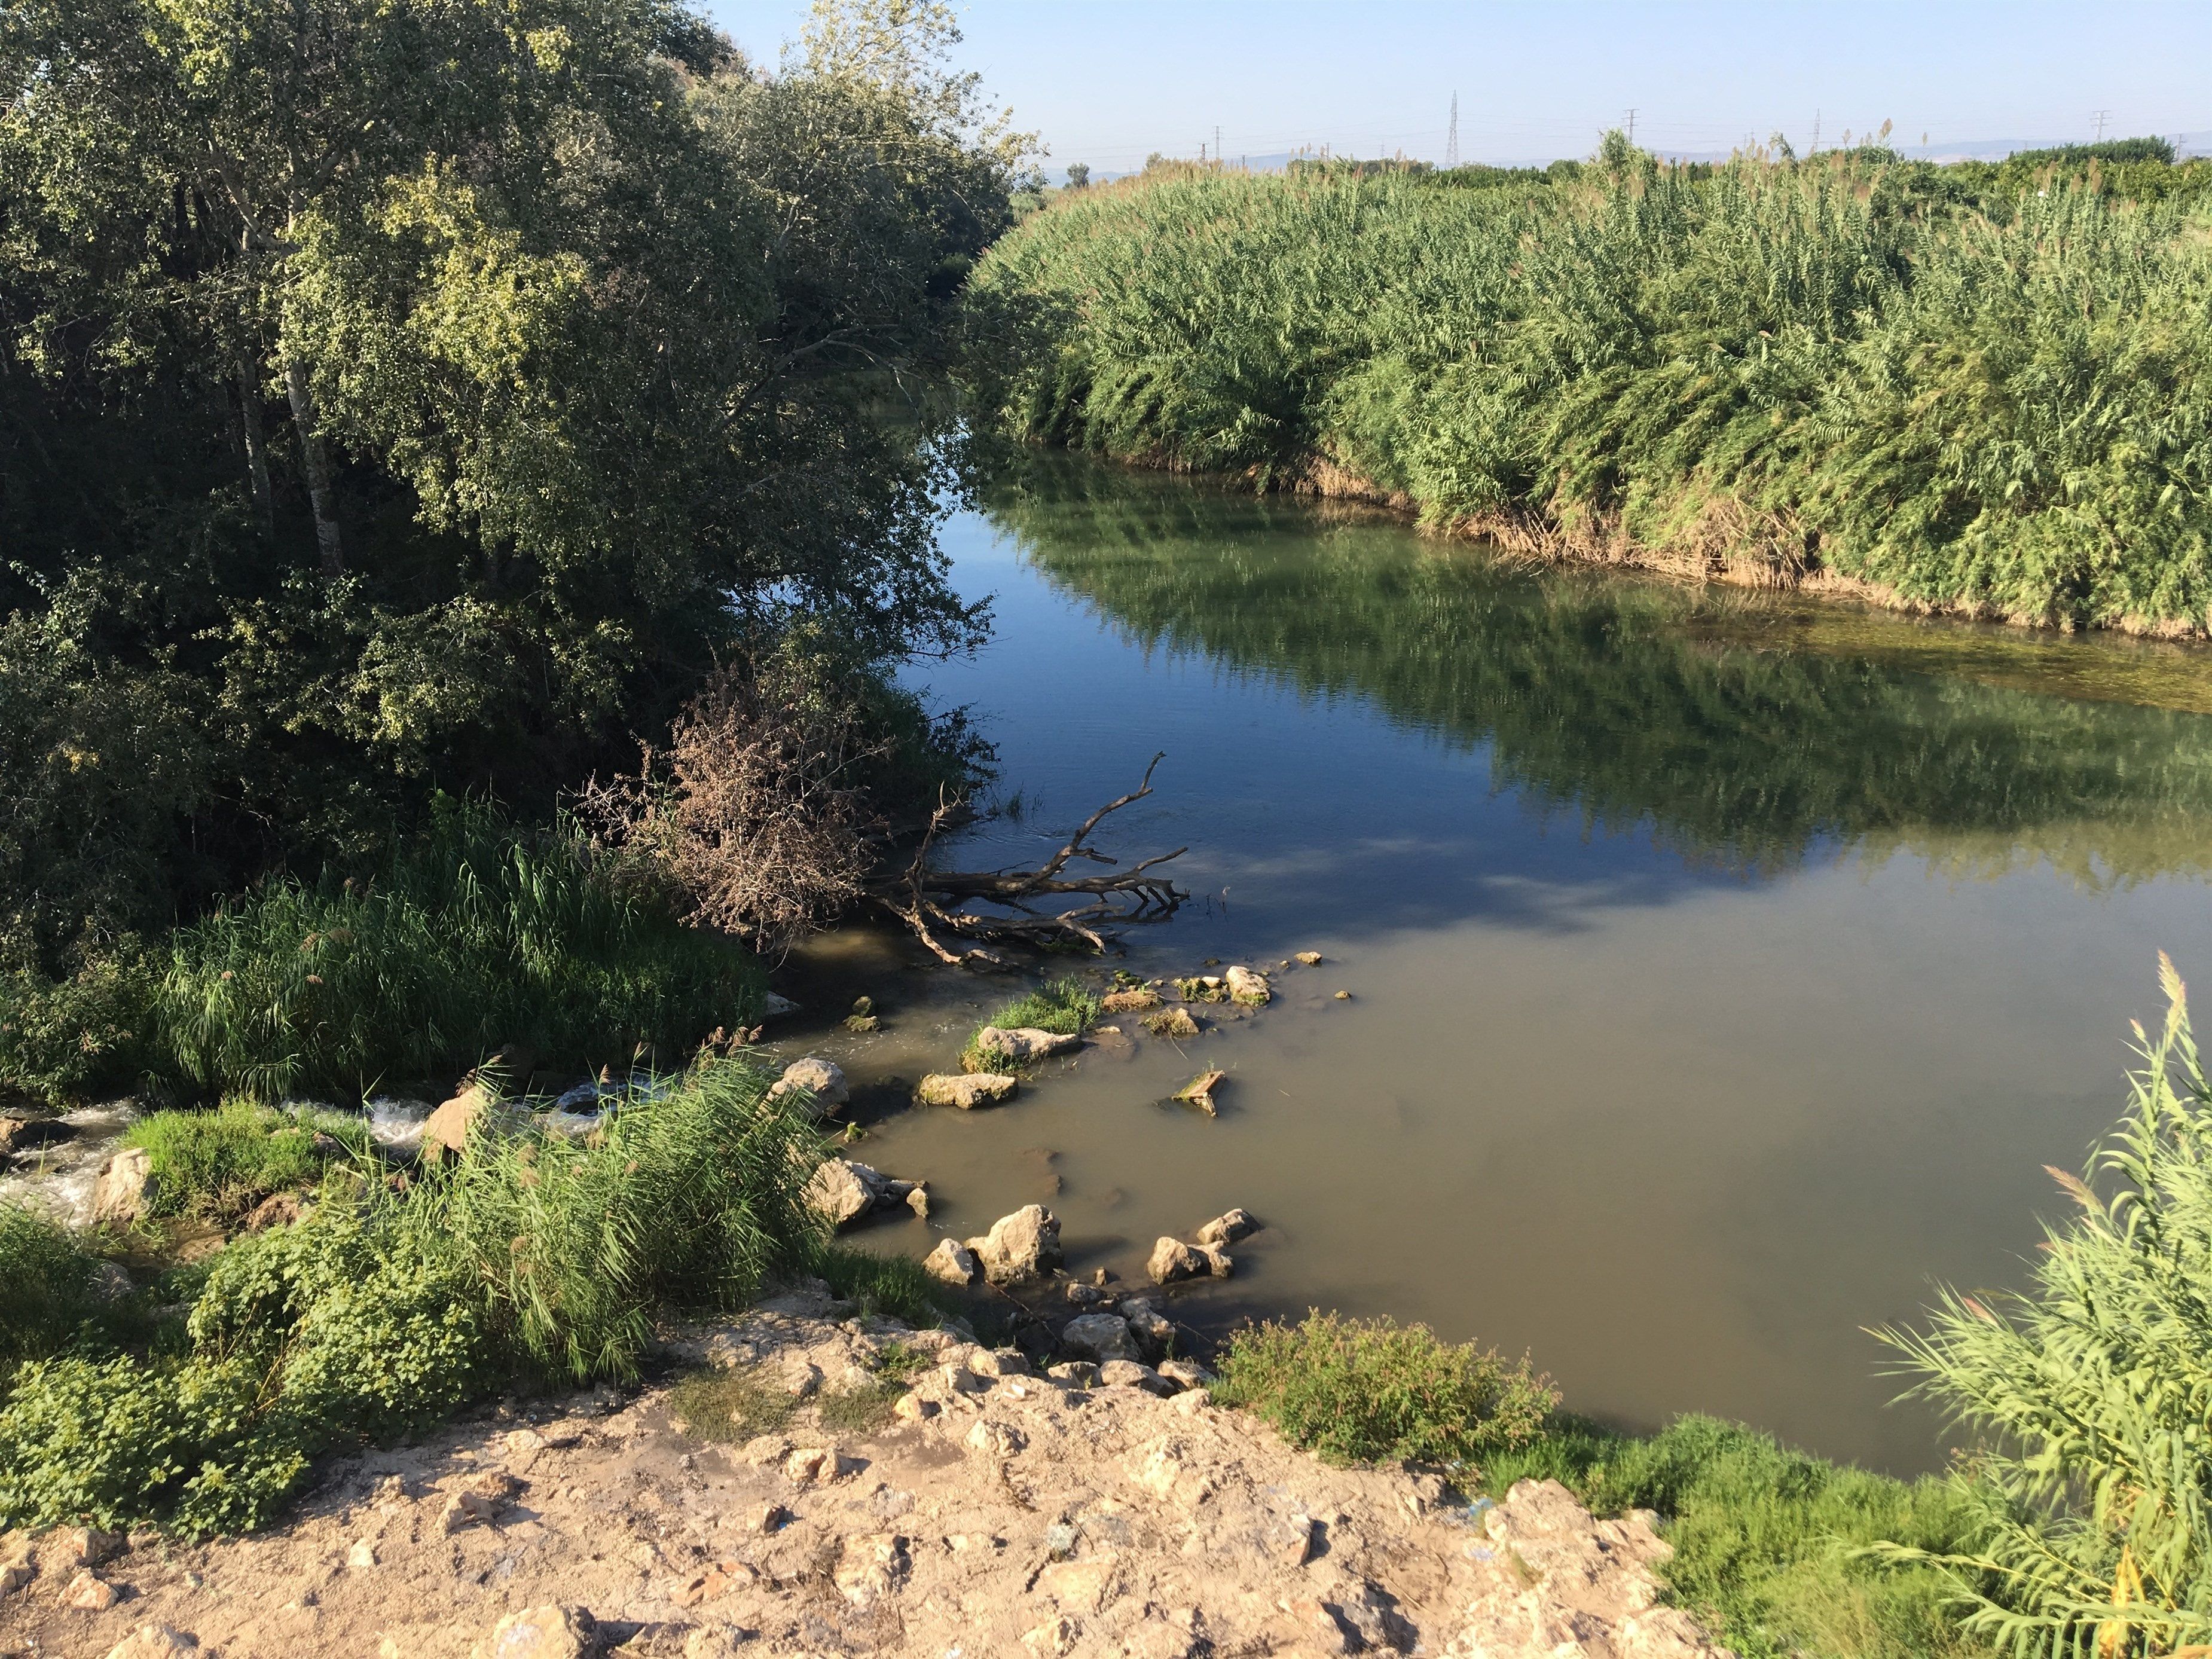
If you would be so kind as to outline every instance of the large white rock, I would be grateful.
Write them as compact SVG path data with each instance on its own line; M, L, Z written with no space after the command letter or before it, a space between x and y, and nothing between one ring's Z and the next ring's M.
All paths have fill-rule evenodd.
M962 1286L973 1285L981 1276L981 1270L975 1253L957 1239L945 1238L924 1260L924 1269L945 1282Z
M1240 965L1227 968L1223 977L1231 1001L1249 1006L1265 1006L1271 999L1271 989L1266 976L1253 969Z
M1007 1075L983 1073L967 1075L933 1074L923 1077L916 1090L915 1099L919 1104L972 1109L998 1104L1013 1097L1019 1089L1018 1079Z
M974 1250L986 1276L994 1284L1011 1285L1040 1278L1062 1262L1059 1220L1048 1210L1034 1203L996 1221L987 1237L966 1241L970 1249Z
M580 1607L548 1605L509 1614L499 1620L489 1642L477 1644L474 1659L583 1659L599 1648L597 1626L589 1613Z
M1126 1320L1115 1315L1092 1312L1071 1320L1061 1333L1061 1346L1073 1353L1097 1362L1117 1359L1139 1360L1142 1355Z
M884 1179L870 1167L833 1157L825 1159L817 1169L806 1190L810 1204L836 1226L842 1226L876 1207Z
M1260 1230L1261 1224L1248 1212L1241 1208L1234 1208L1204 1224L1194 1236L1200 1247L1220 1248L1237 1242Z
M842 1069L834 1063L816 1056L807 1056L790 1064L769 1091L771 1099L801 1092L811 1099L815 1115L819 1117L849 1103L850 1090Z
M1080 1048L1083 1041L1079 1036L1054 1033L1034 1027L1001 1028L987 1025L976 1033L973 1048L988 1060L1012 1065L1024 1065Z
M1147 1263L1147 1273L1156 1283L1164 1285L1206 1275L1208 1270L1207 1263L1200 1253L1181 1241L1171 1237L1161 1236L1157 1241Z
M96 1224L112 1223L128 1225L147 1214L159 1194L159 1182L151 1170L150 1153L143 1148L129 1148L114 1153L106 1162L97 1178L93 1197L93 1220Z

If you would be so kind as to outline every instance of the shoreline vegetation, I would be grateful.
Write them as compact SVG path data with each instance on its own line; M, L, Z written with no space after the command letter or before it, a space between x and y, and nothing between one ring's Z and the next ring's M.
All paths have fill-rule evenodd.
M1902 610L2199 640L2212 625L2212 514L2203 434L2212 424L2212 161L2178 163L2156 143L1945 167L1914 161L1879 143L1798 159L1784 147L1716 165L1666 166L1613 133L1593 161L1539 172L1318 164L1267 176L1165 161L1127 181L1060 192L992 246L969 288L980 341L968 371L981 407L1007 436L1144 466L1224 475L1254 488L1358 497L1530 556L1584 558L1771 586L1826 588Z

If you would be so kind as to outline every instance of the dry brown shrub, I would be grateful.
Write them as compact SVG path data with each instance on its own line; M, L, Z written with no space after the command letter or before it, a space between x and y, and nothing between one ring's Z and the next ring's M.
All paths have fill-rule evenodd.
M778 651L719 669L673 723L665 749L645 745L640 776L588 787L579 809L602 840L652 864L687 896L690 920L744 935L765 952L778 954L859 897L876 862L884 826L861 777L889 752L889 743L870 732L854 702L839 695L832 670L822 660Z

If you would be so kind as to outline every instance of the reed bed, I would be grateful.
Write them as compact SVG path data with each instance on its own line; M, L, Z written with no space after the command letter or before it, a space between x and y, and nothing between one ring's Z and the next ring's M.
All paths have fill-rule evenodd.
M1941 170L1874 149L1674 170L1613 141L1575 175L1462 190L1414 174L1317 169L1291 175L1179 173L1115 189L1070 192L998 243L972 283L979 396L1018 435L1150 465L1239 473L1257 486L1324 488L1402 502L1434 525L1496 533L1535 550L1681 566L1781 583L1823 571L1902 605L2051 624L2202 635L2212 599L2212 219L2202 191L2125 199L2095 170L2045 170L2014 198L1966 193Z

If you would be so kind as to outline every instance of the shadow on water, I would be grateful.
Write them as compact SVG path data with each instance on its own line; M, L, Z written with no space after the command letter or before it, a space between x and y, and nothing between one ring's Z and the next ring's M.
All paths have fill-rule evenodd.
M1876 857L1908 851L1957 876L1988 875L2039 858L2094 886L2207 867L2212 763L2212 659L2197 648L2101 640L2086 642L1892 616L1845 604L1526 564L1480 548L1422 539L1370 514L1213 493L1182 482L1034 458L1044 477L1000 489L989 508L1039 573L1090 606L1139 650L1190 653L1310 699L1361 699L1400 726L1469 750L1488 745L1492 781L1537 814L1603 835L1647 827L1673 852L1711 870L1757 877L1844 846Z

